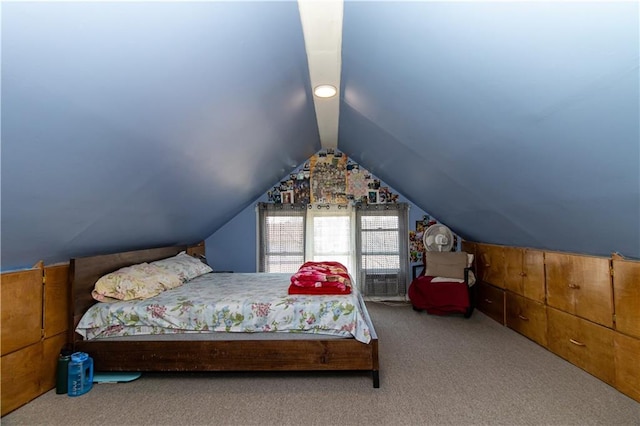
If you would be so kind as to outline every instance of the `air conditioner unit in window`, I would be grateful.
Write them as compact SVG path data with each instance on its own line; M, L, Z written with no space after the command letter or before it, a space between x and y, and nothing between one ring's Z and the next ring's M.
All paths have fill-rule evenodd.
M398 273L379 273L363 272L364 292L364 296L375 297L385 297L398 296L399 292L399 278Z

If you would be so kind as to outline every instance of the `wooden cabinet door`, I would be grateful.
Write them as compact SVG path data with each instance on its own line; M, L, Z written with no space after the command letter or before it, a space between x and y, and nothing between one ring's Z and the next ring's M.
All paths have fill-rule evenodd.
M496 321L502 324L505 324L505 317L504 319L505 311L504 307L505 301L505 294L504 290L498 288L490 285L484 282L479 282L476 284L477 288L477 309Z
M38 342L6 355L2 356L1 363L1 415L3 416L37 397L42 393L40 390L42 354L43 346L39 340Z
M522 295L524 294L523 283L523 256L524 250L520 248L510 247L503 247L504 269L504 288L514 293Z
M476 249L477 257L476 262L476 266L478 270L478 279L504 289L504 256L503 247L483 244L477 244Z
M522 295L530 299L537 301L541 303L545 303L546 299L545 270L544 259L544 251L525 249L522 256L523 260L522 270L523 276L523 291Z
M547 301L548 305L608 327L613 328L613 300L610 270L610 260L606 258L548 252L545 255L547 292Z
M621 332L635 337L640 338L640 262L614 259L612 262L613 268L614 303L616 316L616 329ZM638 357L640 360L640 352L638 352Z
M640 339L636 339L619 333L615 333L614 338L615 346L614 350L615 358L615 372L616 388L640 403Z
M547 307L548 325L548 349L577 366L611 385L615 384L614 349L614 331L591 322L552 308Z
M7 273L2 273L1 286L1 320L1 353L4 355L40 341L42 330L42 269L32 269L30 270Z
M67 331L69 324L69 291L70 287L69 280L69 264L64 265L50 266L44 269L45 280L44 295L44 326L45 338Z
M510 328L529 338L542 346L547 347L547 317L545 305L526 298L511 292L506 292L506 325Z

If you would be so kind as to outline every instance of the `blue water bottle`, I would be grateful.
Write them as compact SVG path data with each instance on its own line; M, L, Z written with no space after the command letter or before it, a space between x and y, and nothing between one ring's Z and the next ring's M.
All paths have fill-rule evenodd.
M74 352L71 356L68 366L68 395L72 397L81 395L87 392L92 388L93 382L93 360L87 353L81 352Z

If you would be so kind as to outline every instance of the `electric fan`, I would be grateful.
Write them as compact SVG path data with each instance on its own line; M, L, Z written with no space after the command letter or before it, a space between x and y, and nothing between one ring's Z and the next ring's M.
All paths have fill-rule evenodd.
M450 251L453 247L453 235L451 231L447 226L440 224L433 224L427 228L423 235L423 242L424 246L427 251Z

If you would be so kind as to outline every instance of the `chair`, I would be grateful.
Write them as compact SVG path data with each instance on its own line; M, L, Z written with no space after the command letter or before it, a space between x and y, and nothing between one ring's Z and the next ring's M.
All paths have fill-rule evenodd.
M426 310L428 314L439 315L446 315L454 313L462 313L466 319L472 315L475 305L474 288L475 278L471 270L473 255L463 252L427 252L423 254L424 266L420 275L413 280L408 289L408 295L414 310L419 311Z

